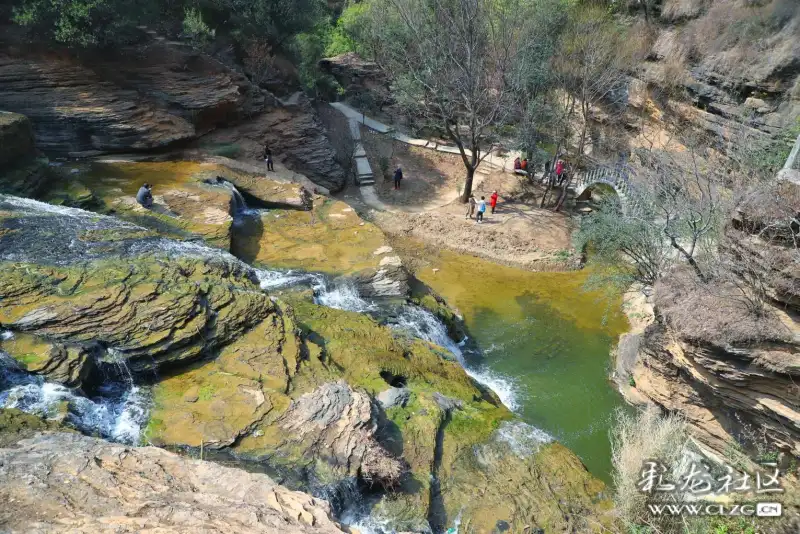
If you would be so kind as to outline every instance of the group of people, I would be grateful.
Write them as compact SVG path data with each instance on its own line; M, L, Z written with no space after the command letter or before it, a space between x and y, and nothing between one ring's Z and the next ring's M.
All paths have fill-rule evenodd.
M479 201L476 201L475 197L472 193L468 199L467 210L465 215L465 219L471 219L474 214L477 223L482 223L487 207L486 201L484 196L481 196ZM499 196L495 189L490 197L489 204L492 214L496 213L495 212Z
M529 170L529 163L527 157L521 160L520 157L516 157L513 163L514 171L517 174L527 175L535 171ZM556 178L559 185L563 182L566 177L566 164L564 160L560 158L558 158L553 169ZM541 180L544 181L550 176L551 166L551 161L545 161L544 170Z

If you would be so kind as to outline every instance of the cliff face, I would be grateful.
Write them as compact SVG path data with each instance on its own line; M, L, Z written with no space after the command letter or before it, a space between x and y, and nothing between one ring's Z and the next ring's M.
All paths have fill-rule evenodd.
M673 126L680 122L725 141L737 140L743 136L771 135L785 128L795 126L800 115L800 20L800 10L794 0L774 0L756 3L739 0L663 0L659 13L651 14L649 24L642 23L638 29L645 45L644 58L635 69L629 85L629 106L632 111L658 126ZM657 136L633 119L628 121L629 130L656 140Z
M81 157L104 153L152 150L187 143L223 127L248 123L252 126L226 139L228 143L246 139L260 148L267 142L278 159L334 192L343 186L344 174L310 105L302 102L285 105L268 92L253 84L237 70L182 43L170 42L153 35L143 45L95 53L73 54L53 51L20 39L16 28L2 27L3 37L0 41L0 104L4 110L24 114L30 119L39 149L49 156Z
M800 205L800 189L787 182L778 183L779 199L785 202L786 212L781 218L758 199L745 202L720 241L719 254L738 259L739 269L733 282L717 276L702 285L682 277L680 269L669 274L655 285L649 325L623 337L616 352L622 392L631 400L655 403L666 410L683 414L701 441L722 456L740 446L754 456L771 457L776 454L800 456L800 324L797 320L800 309L800 261L791 237L797 229L787 223Z

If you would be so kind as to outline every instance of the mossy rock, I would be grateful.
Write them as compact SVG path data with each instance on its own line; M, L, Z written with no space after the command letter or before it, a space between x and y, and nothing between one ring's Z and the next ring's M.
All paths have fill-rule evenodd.
M26 413L16 409L0 408L0 447L10 447L15 445L21 440L31 437L39 432L48 431L53 431L72 432L72 430L58 422L46 420L34 415Z

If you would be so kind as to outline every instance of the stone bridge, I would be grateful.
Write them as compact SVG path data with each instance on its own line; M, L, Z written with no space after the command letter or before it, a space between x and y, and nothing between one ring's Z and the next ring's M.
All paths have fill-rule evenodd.
M581 173L573 181L570 187L574 192L576 199L580 197L597 185L602 184L610 187L617 193L623 214L627 216L636 214L641 212L645 206L642 196L638 194L629 179L629 171L625 168L616 168L599 166Z

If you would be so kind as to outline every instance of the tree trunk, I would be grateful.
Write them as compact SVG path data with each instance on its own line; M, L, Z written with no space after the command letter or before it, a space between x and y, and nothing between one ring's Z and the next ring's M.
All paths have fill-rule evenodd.
M463 192L460 198L462 203L467 203L472 192L473 182L475 172L475 168L471 166L466 166L466 176L464 188Z
M701 282L706 282L707 280L704 274L697 263L693 256L688 253L682 246L680 246L675 238L669 235L670 239L671 246L680 252L684 257L693 269Z
M567 180L563 183L561 191L558 200L554 209L557 213L562 207L566 199L568 193L568 189L571 184L572 180L572 172L570 172Z

